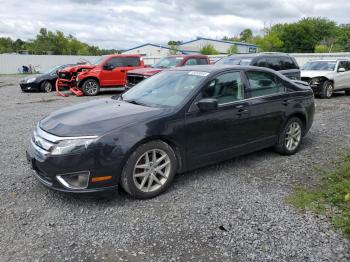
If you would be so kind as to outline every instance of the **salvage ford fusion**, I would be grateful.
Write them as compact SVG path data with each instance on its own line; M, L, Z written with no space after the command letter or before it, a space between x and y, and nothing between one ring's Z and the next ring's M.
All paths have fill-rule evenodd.
M56 111L40 121L35 129L27 154L28 159L38 180L47 187L61 191L82 193L115 190L119 184L128 193L137 198L149 198L158 195L169 187L175 174L272 146L281 154L290 155L298 151L303 138L307 133L313 122L314 106L313 93L309 86L290 80L278 73L265 68L221 66L192 66L164 71L143 81L121 96L96 100Z

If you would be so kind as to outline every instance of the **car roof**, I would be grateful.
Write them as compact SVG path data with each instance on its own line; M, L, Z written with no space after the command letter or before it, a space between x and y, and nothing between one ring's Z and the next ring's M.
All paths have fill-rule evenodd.
M350 61L350 59L320 59L316 60L311 60L307 62L330 62L345 61Z
M193 66L177 67L166 70L169 71L194 71L211 73L215 73L228 70L255 70L275 73L277 72L273 70L268 68L263 67L249 66L229 65L195 65Z
M206 55L198 54L180 54L176 55L170 55L165 57L185 57L183 58L187 57L185 58L190 57L196 57L203 58L207 58L207 57Z
M278 52L262 52L258 53L251 53L237 54L233 54L228 57L250 57L267 56L286 56L290 57L290 55L286 53Z

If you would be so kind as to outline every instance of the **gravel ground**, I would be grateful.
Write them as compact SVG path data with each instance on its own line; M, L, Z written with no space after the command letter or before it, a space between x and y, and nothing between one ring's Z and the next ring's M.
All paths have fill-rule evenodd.
M25 157L25 152L35 124L48 113L59 108L88 100L93 98L71 96L67 98L58 97L54 94L30 93L21 93L18 84L18 77L1 77L0 79L0 119L1 123L0 142L0 177L2 181L0 193L0 261L350 261L350 241L334 231L325 217L297 211L285 202L285 196L291 193L295 184L314 184L318 179L315 167L332 168L346 150L350 150L350 97L340 94L330 100L317 100L317 111L314 124L299 153L290 157L281 156L269 150L259 152L177 176L170 190L160 196L150 200L140 201L132 199L120 191L108 199L74 196L50 191L39 184L33 176Z

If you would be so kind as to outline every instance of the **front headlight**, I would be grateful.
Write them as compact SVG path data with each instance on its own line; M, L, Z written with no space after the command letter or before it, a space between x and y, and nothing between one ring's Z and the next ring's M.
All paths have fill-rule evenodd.
M27 79L26 83L31 83L35 81L37 79L35 77Z
M318 85L320 82L320 78L316 77L317 78L312 78L310 84L313 85Z
M71 154L81 153L87 149L87 147L96 139L92 139L91 138L87 139L72 139L59 141L57 145L55 145L51 152L52 155L56 155Z

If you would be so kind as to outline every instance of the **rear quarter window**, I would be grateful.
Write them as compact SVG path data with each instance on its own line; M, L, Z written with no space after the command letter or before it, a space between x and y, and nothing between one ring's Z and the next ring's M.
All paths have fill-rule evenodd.
M299 69L297 64L296 64L292 58L288 57L281 57L282 67L281 71L282 70L297 69Z

